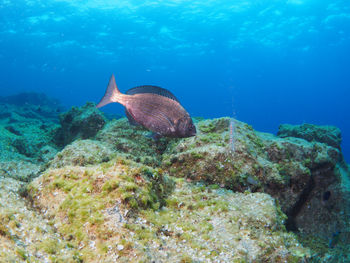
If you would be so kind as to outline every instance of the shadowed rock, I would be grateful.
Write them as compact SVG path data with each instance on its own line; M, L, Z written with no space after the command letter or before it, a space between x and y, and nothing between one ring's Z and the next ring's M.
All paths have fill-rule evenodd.
M282 138L289 137L295 137L304 139L310 142L315 141L323 143L336 148L340 150L341 140L341 132L339 128L332 126L319 126L311 124L294 125L286 124L281 124L279 128L277 135Z
M93 138L97 133L101 129L102 129L106 122L106 120L102 113L97 109L93 103L88 102L84 106L79 108L73 107L67 112L60 115L60 122L61 126L56 132L54 140L57 145L62 147L68 144L77 139L86 139Z

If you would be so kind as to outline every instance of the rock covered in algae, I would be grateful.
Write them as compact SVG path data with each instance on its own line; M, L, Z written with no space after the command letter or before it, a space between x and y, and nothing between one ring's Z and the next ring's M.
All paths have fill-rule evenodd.
M262 262L297 262L309 258L309 251L301 246L293 234L287 233L283 224L286 218L273 198L263 193L238 193L212 186L189 183L182 179L175 179L175 187L173 180L165 176L161 170L117 158L107 163L85 167L69 166L58 169L50 169L30 184L28 193L35 207L49 218L50 222L70 245L74 249L79 249L79 259L88 262L151 262L155 260L162 262L238 262L242 260ZM60 260L61 255L57 251L55 260Z
M328 145L340 149L341 141L341 133L340 129L334 126L320 126L311 124L293 125L287 124L283 124L279 126L277 135L283 138L286 137L295 137L304 139L311 142L316 141L327 144Z
M124 224L136 213L145 209L158 209L165 205L165 199L173 187L173 183L170 179L163 175L161 170L156 169L118 158L107 163L87 166L67 166L57 169L49 169L43 175L32 182L29 186L28 193L35 207L50 218L52 223L65 240L69 240L72 248L79 249L82 260L89 262L107 262L129 253L133 256L134 246L128 239L133 238ZM126 249L119 252L118 245L123 245ZM56 259L61 259L59 254Z
M22 94L14 96L1 98L0 107L1 114L0 115L0 175L15 178L24 181L28 181L33 177L38 176L39 172L43 170L46 163L55 156L58 150L52 141L53 131L57 128L58 116L57 109L60 109L60 105L53 100L48 99L45 95L34 94Z
M107 144L115 151L127 158L151 166L159 166L161 162L162 154L166 148L169 141L176 141L176 139L162 138L156 141L150 137L150 132L141 127L130 125L126 118L123 118L111 121L96 135L96 139Z
M52 262L55 255L59 253L64 262L71 262L78 252L68 246L67 242L60 237L47 219L28 206L28 202L19 194L20 190L24 186L23 182L9 178L0 177L0 262Z
M289 216L288 227L292 229L307 230L311 232L318 232L322 235L332 235L331 229L345 227L343 217L339 211L343 211L347 204L341 191L341 176L336 168L337 163L342 159L341 154L338 149L319 142L310 142L297 138L281 138L268 134L256 132L248 125L238 121L234 121L234 137L230 139L229 128L230 120L225 118L210 120L198 121L198 136L172 143L163 154L162 168L172 175L185 178L192 181L202 181L210 184L214 184L240 192L248 191L257 192L264 192L270 194L278 200L284 212ZM310 224L297 224L300 213L310 199L320 200L319 196L328 192L332 193L332 199L328 199L329 208L316 206L306 211L304 215L310 219ZM311 223L316 213L319 217L319 224L327 226L328 231L320 230L317 225ZM234 153L229 144L231 139L234 144ZM329 221L329 216L324 215L330 215L334 220Z
M72 143L66 146L62 151L58 153L50 163L50 167L54 168L58 168L66 166L85 166L89 164L93 164L105 162L109 161L112 156L115 155L110 148L110 146L105 143L93 140L77 140Z
M36 177L40 174L40 172L44 170L44 166L42 165L36 164L29 161L21 160L16 160L14 161L6 161L0 162L0 176L8 177L25 182L29 182L32 179Z
M58 100L51 98L47 97L45 94L41 93L27 92L29 93L21 93L14 95L3 97L0 96L0 122L5 122L9 124L20 122L25 122L30 121L34 119L43 122L58 122L57 118L59 113L64 109Z
M23 227L19 244L15 233L10 239L8 234L17 224L12 222L11 216L4 216L0 237L6 246L6 252L0 253L0 261L61 262L243 262L306 262L310 260L325 260L343 253L350 250L344 244L347 240L348 214L344 184L349 172L339 150L324 143L296 138L282 138L254 131L249 125L227 118L196 121L198 136L190 138L154 140L148 136L149 132L139 127L130 126L125 118L109 122L88 139L81 139L71 142L50 161L50 156L55 154L55 146L45 146L39 149L48 156L40 159L50 162L42 168L49 168L30 183L26 191L20 191L31 203L34 208L32 216L16 215ZM44 233L31 232L37 239L27 238L28 228L41 219ZM20 198L16 192L19 186L10 191L10 183L0 193L5 192L4 196L14 207L23 205L8 197L11 193ZM15 127L5 129L14 135L22 133ZM89 112L92 106L78 109L82 116L85 110ZM33 159L16 151L16 155L22 158ZM299 229L299 235L287 231ZM229 127L230 123L234 124L232 136ZM18 243L23 249L17 251Z
M68 144L77 139L86 139L93 138L97 133L106 123L106 119L103 115L102 112L95 108L95 104L88 102L84 106L79 108L73 107L67 112L60 115L60 122L61 126L56 132L55 136L55 140L56 144L60 146L64 146Z

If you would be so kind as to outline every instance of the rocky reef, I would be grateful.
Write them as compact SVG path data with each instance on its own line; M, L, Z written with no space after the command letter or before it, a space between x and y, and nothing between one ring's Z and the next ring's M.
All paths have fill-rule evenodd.
M64 146L72 142L77 139L85 139L89 138L94 137L99 130L105 125L106 119L100 111L95 108L93 103L88 103L81 108L73 107L67 112L60 115L60 121L61 127L57 129L54 139L56 144L60 146Z
M8 131L9 117L3 116L0 127L4 133L0 146L6 149L0 176L0 260L7 262L220 262L338 262L350 260L349 227L350 220L349 169L342 157L340 145L341 139L339 130L334 127L322 127L311 125L292 126L282 125L277 136L258 132L245 123L227 118L205 120L195 119L198 133L195 137L180 139L162 138L155 142L146 130L130 125L125 118L110 121L90 103L80 108L74 108L61 114L58 121L51 123L42 136L33 137L43 123L38 120L27 126L34 133L28 134L21 127L21 121L12 126L14 131ZM22 148L13 143L15 139L30 140L30 144L22 143ZM27 164L11 170L11 162Z
M7 97L0 97L0 169L0 176L11 177L23 181L29 181L45 169L47 162L55 156L59 149L53 141L53 137L55 130L59 128L58 121L58 117L63 108L57 101L49 98L43 94L29 93L25 93Z
M292 137L301 138L306 140L310 142L315 141L319 142L324 143L340 150L341 140L341 132L339 128L332 126L319 126L311 124L293 125L288 124L280 125L277 135L282 138L287 137Z

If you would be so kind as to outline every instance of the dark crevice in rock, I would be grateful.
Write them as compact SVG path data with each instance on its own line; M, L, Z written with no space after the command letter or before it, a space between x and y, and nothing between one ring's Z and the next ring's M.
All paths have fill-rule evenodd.
M67 112L60 114L60 122L61 126L55 132L53 137L53 141L57 146L62 148L67 145L78 139L88 139L92 138L96 135L98 131L102 129L106 123L106 119L101 112L97 109L93 103L87 102L84 106L79 108L73 107Z
M307 185L303 190L299 198L293 207L286 213L288 217L287 221L286 222L286 227L288 231L298 231L298 228L295 222L295 218L301 210L304 205L308 199L311 193L315 186L315 182L313 176L311 175L309 181Z
M22 136L22 133L12 126L7 126L4 128L13 134L17 135L18 136Z
M288 231L299 231L298 227L295 221L297 217L307 201L308 201L312 192L316 188L322 188L319 183L320 177L323 178L333 177L328 175L330 173L334 170L334 166L333 166L328 163L322 163L311 169L311 174L310 179L306 186L303 190L298 200L290 210L286 212L288 218L286 222L286 227ZM326 190L323 195L330 196L330 191L328 194ZM327 182L330 184L332 182Z

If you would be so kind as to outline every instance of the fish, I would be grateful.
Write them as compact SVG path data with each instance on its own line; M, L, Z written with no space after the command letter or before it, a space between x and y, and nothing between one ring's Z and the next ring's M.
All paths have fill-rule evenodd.
M175 96L169 91L163 88L156 86L147 85L135 87L130 89L124 94L120 92L116 84L114 74L112 74L104 96L95 107L100 108L110 103L119 103L125 107L125 112L130 124L136 125L140 125L151 131L157 136L154 137L163 137L182 138L191 137L196 135L196 128L190 115L183 107Z

